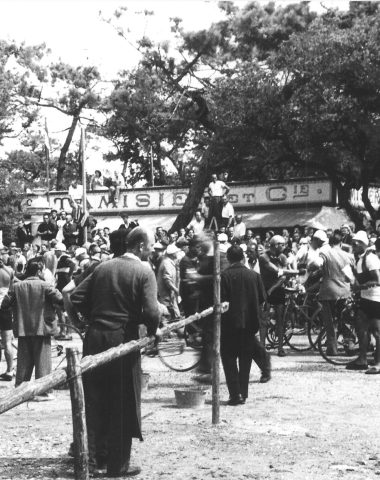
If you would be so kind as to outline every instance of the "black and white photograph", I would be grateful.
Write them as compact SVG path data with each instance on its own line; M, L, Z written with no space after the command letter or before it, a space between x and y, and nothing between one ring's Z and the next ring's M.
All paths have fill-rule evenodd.
M0 480L81 480L113 478L151 480L376 480L380 471L380 1L317 0L0 0Z

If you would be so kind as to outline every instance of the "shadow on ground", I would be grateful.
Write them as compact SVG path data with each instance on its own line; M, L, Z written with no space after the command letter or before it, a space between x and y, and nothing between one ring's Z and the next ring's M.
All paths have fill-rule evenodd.
M74 479L73 461L69 458L39 458L23 457L19 458L9 457L0 457L0 479L26 479L30 478L57 479Z

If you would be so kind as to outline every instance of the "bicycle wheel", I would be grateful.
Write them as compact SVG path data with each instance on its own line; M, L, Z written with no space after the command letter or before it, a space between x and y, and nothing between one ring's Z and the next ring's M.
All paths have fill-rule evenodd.
M200 357L201 349L198 343L198 348L193 348L190 342L186 342L186 333L182 334L179 332L173 332L171 337L160 342L157 346L157 350L158 356L162 363L173 371L183 372L191 370L197 367L200 362Z
M306 312L304 311L305 307L301 306L296 306L291 304L286 306L284 314L284 318L286 329L285 341L292 350L299 351L306 351L312 348L308 338L308 317Z
M275 318L273 317L268 319L267 328L266 339L268 343L267 348L274 348L272 349L278 348L279 344L278 342L277 327ZM289 344L291 338L293 333L293 327L292 320L290 316L284 316L284 344Z
M337 340L337 352L334 352L334 355L331 355L327 347L327 341L326 330L324 327L319 334L317 344L320 355L328 362L334 365L344 366L353 361L357 358L359 353L357 337L353 326L349 324L344 323L339 326L336 334Z
M318 338L323 328L323 322L320 314L318 314L308 322L307 333L310 345L311 345L314 350L318 350Z
M72 325L64 323L59 323L57 324L59 328L65 328L66 334L65 339L61 336L52 337L51 343L52 359L53 369L56 369L62 366L65 367L66 365L66 348L77 348L79 352L80 358L82 357L82 349L84 336L80 329Z

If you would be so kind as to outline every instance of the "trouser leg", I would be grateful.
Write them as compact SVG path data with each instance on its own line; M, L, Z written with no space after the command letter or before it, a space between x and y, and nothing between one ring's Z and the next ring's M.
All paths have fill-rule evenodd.
M266 374L271 372L271 362L269 353L266 350L262 343L257 340L256 335L253 340L252 358L262 372Z
M321 301L322 307L321 313L324 326L326 330L326 337L327 349L333 352L337 352L337 343L333 319L333 310L334 306L332 301Z
M368 320L367 316L363 311L359 309L357 320L357 331L359 343L359 353L358 362L367 364L367 353L369 336L368 333Z
M239 380L240 392L243 397L246 398L248 397L249 380L252 361L252 355L250 351L245 351L239 355Z
M90 464L97 466L97 462L101 459L106 458L107 452L106 440L108 419L107 416L107 410L105 407L105 400L106 386L104 383L104 366L97 369L87 372L83 376L83 381L86 409L86 420L88 441L89 459ZM90 353L98 353L102 351L101 344L101 339L93 336L89 339L87 335L84 342L83 352L85 356Z
M16 372L16 378L15 387L26 381L30 381L33 372L34 366L33 350L32 348L31 337L19 337L18 340L17 365Z
M226 380L227 386L229 392L230 398L236 399L240 394L240 388L239 373L237 365L238 352L237 345L237 339L229 331L229 334L225 333L224 335L222 332L221 343L221 358Z
M51 337L32 337L33 351L35 367L36 368L35 375L36 379L43 377L51 373L52 369L51 346Z
M7 372L12 374L13 370L13 347L12 343L13 337L13 331L11 330L2 330L1 332L1 336L3 344L4 350L5 359L7 364Z
M198 369L199 372L207 374L211 373L212 365L213 351L212 353L213 331L213 317L208 317L201 323L202 329L202 348L201 352L200 363Z
M136 360L136 358L127 358L125 357L115 362L114 369L110 376L110 380L114 377L120 380L117 382L109 382L107 401L109 405L108 444L107 474L116 476L127 472L130 463L132 440L132 426L130 412L136 410L136 402L135 393L133 387L133 369L132 365Z
M276 315L277 334L278 338L278 350L282 350L283 348L284 336L284 306L283 304L275 305Z
M375 366L380 366L380 320L376 319L371 321L371 330L373 335L375 339L375 345L374 360Z

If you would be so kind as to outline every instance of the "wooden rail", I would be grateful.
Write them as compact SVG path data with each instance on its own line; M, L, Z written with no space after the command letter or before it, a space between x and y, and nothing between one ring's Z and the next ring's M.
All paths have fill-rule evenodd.
M66 368L61 368L39 379L21 384L8 394L0 398L0 414L1 414L19 405L33 399L35 396L40 395L51 389L55 388L65 383L69 379ZM85 372L135 351L146 347L151 346L155 343L155 337L151 336L129 342L110 349L99 354L83 357L80 363L81 374ZM163 338L173 331L182 328L186 325L211 315L214 311L214 307L211 307L199 313L190 316L177 322L172 323L161 329ZM221 307L222 313L228 310L228 303L224 302Z

